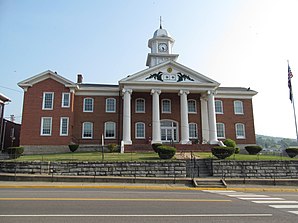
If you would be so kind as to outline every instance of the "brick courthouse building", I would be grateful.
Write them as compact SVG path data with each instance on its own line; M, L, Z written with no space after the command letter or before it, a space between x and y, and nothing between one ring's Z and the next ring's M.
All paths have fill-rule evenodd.
M136 149L149 149L151 143L174 143L178 149L186 148L199 151L226 138L235 139L238 145L255 144L255 137L252 98L257 92L246 88L236 87L220 87L219 83L175 61L179 55L172 52L174 40L161 26L147 43L151 51L148 55L146 64L148 68L121 79L117 85L95 84L84 83L82 75L78 75L76 84L52 71L46 71L18 83L24 91L23 114L21 136L21 145L25 147L26 153L37 153L63 151L67 150L67 144L78 143L84 147L104 144L115 143L124 147L125 151Z

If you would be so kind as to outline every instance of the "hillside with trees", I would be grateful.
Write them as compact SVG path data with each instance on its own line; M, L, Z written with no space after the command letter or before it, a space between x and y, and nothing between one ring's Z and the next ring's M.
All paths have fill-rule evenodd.
M294 139L285 138L279 137L275 137L260 135L257 134L256 137L256 143L264 148L273 149L285 149L289 147L292 147L296 146L297 148L298 144L297 141Z

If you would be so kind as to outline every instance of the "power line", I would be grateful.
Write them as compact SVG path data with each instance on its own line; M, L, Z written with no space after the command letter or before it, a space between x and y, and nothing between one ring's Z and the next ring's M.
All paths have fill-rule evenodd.
M12 88L10 88L3 86L0 85L0 87L6 89L20 93L23 93L23 91L14 89Z

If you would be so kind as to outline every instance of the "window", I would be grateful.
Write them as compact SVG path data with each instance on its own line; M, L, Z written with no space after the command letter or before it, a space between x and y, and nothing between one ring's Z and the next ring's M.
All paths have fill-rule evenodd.
M136 113L144 113L145 111L145 100L140 98L138 99L136 99L135 107L136 107L135 109Z
M239 139L245 139L245 125L241 123L237 123L235 126L236 132L236 138Z
M162 102L162 113L171 113L171 100L167 99L163 99Z
M41 120L41 135L44 136L51 136L52 130L52 117L42 117Z
M116 112L116 99L112 98L107 98L106 101L106 112Z
M216 114L223 114L223 104L221 100L215 100L215 110Z
M54 93L52 92L44 92L43 95L43 105L42 109L45 110L52 110L53 108Z
M69 122L69 118L67 117L61 117L60 120L60 136L68 136L68 130Z
M84 102L83 109L84 112L93 112L93 103L94 99L92 98L84 98Z
M62 93L62 106L63 108L67 108L70 107L70 93Z
M198 138L197 125L196 123L189 123L189 138L192 139L196 139Z
M142 122L137 122L135 125L136 138L139 139L144 139L145 137L145 124Z
M216 124L217 132L217 136L220 140L221 139L225 138L225 127L224 123L218 123Z
M244 114L243 109L243 102L241 101L234 101L234 113L237 114Z
M82 138L85 139L92 139L93 135L93 123L89 122L84 122L83 125L82 134Z
M116 138L116 123L114 122L106 122L105 125L105 138L112 139Z
M196 106L196 101L194 100L188 100L188 113L197 113Z

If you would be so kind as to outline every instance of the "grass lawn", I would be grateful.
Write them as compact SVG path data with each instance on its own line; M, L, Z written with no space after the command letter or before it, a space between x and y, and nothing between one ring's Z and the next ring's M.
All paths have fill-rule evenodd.
M16 161L137 161L156 160L160 160L160 159L157 154L153 152L143 153L123 153L125 154L117 153L104 153L104 157L103 158L102 153L96 152L76 152L72 153L53 154L39 155L26 155L22 156L15 160Z

